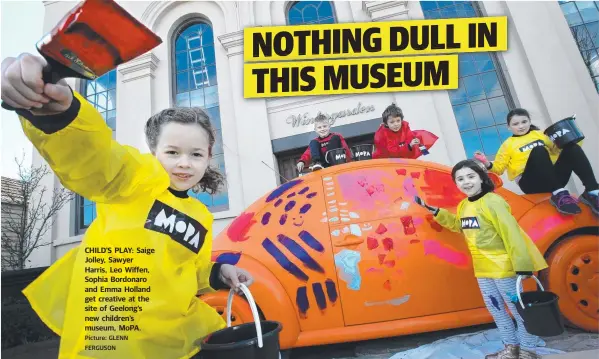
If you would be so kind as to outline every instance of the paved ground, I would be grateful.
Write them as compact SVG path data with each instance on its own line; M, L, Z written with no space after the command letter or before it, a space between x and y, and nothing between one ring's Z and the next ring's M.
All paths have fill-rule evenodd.
M387 359L397 352L411 349L440 339L459 334L472 333L494 327L491 325L473 327L416 335L343 344L294 349L291 354L291 359L348 359L352 358L371 359ZM599 350L599 334L591 334L568 328L564 334L556 337L544 338L547 343L547 347L562 350L568 352L579 352L593 350ZM13 359L50 359L57 358L58 341L53 340L44 342L29 344L1 351L1 357ZM596 351L588 353L580 353L580 359L586 359L597 358Z

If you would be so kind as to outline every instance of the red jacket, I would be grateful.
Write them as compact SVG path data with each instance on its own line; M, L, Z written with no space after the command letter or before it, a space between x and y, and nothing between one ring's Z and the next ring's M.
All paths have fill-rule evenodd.
M346 153L347 162L351 162L352 155L350 150L344 138L341 134L332 132L324 138L317 137L314 139L320 143L321 156L322 156L324 162L324 157L328 149L327 148L329 141L333 135L337 135L340 139L343 147L345 149ZM311 160L310 146L309 146L303 154L298 162L302 162L305 164L309 164Z
M381 125L375 134L374 140L375 144L375 150L373 154L373 159L386 158L404 158L415 159L421 156L421 151L418 146L411 147L410 144L414 138L418 138L422 145L423 141L422 136L413 132L410 128L408 121L402 121L401 127L399 131L395 132L389 129L386 125L382 124Z

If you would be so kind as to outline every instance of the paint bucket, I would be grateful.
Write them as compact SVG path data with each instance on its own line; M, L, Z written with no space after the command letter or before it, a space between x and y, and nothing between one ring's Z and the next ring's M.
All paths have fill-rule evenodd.
M344 148L339 148L337 149L333 149L326 152L325 157L326 162L330 165L335 165L342 164L347 162L346 153Z
M545 290L539 280L534 276L531 277L534 278L541 290L526 292L521 293L522 283L522 276L518 276L516 288L519 304L516 304L518 312L524 321L524 325L528 333L539 336L555 336L564 333L564 326L563 321L558 304L559 297L555 294Z
M279 322L273 321L261 321L253 298L247 287L240 283L240 287L244 293L248 301L253 314L254 323L247 323L233 327L231 327L231 312L234 290L230 289L227 305L227 328L221 330L213 333L202 340L199 356L202 359L236 359L240 358L249 359L280 359L280 354L279 333L283 327Z
M361 144L363 145L358 145L351 147L353 161L361 161L368 160L372 159L372 155L374 148L375 147L371 144Z
M571 143L577 143L581 141L585 138L581 131L578 127L575 121L575 115L572 116L561 120L548 127L544 132L555 144L558 148L563 149L567 145Z

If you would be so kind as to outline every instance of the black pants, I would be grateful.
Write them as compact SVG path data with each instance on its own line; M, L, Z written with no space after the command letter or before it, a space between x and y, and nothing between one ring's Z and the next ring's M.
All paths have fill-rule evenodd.
M573 171L580 179L585 187L586 191L591 191L599 188L589 161L581 147L576 144L572 144L565 147L561 152L555 164L551 162L550 156L546 147L537 147L533 148L530 155L518 185L525 194L543 193L552 192L565 186Z
M328 167L331 165L326 162L324 156L321 152L321 143L314 139L309 144L312 162L318 162L324 166L322 167ZM326 146L325 152L331 150L335 149L342 148L341 140L339 136L333 135Z

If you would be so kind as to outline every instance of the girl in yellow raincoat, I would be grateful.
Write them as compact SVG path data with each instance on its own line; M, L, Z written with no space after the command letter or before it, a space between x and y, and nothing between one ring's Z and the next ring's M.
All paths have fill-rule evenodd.
M451 231L463 233L472 256L475 274L486 306L493 317L506 348L497 353L486 356L486 359L537 359L534 347L545 344L541 339L528 333L520 316L512 300L512 296L516 293L516 285L517 275L532 275L532 272L548 268L544 258L527 234L523 231L514 217L508 204L502 197L492 192L495 186L482 166L472 160L466 160L458 163L452 170L452 177L458 188L469 197L458 204L456 216L445 209L431 207L418 197L414 198L416 202L434 213L437 222ZM517 322L517 332L505 307L506 303Z
M178 108L163 110L146 121L145 134L152 154L142 154L135 148L121 145L112 139L112 133L99 113L79 93L73 93L66 83L44 84L42 78L43 59L26 53L16 58L6 58L2 63L2 100L17 109L24 132L65 187L97 203L97 218L88 229L81 244L58 260L24 291L32 306L45 323L61 337L59 358L169 359L190 358L198 352L200 340L207 335L225 327L224 321L216 311L196 297L196 293L252 284L253 278L245 270L226 264L211 263L213 216L201 202L187 195L188 190L215 192L223 181L222 176L209 166L215 137L208 115L199 108Z

